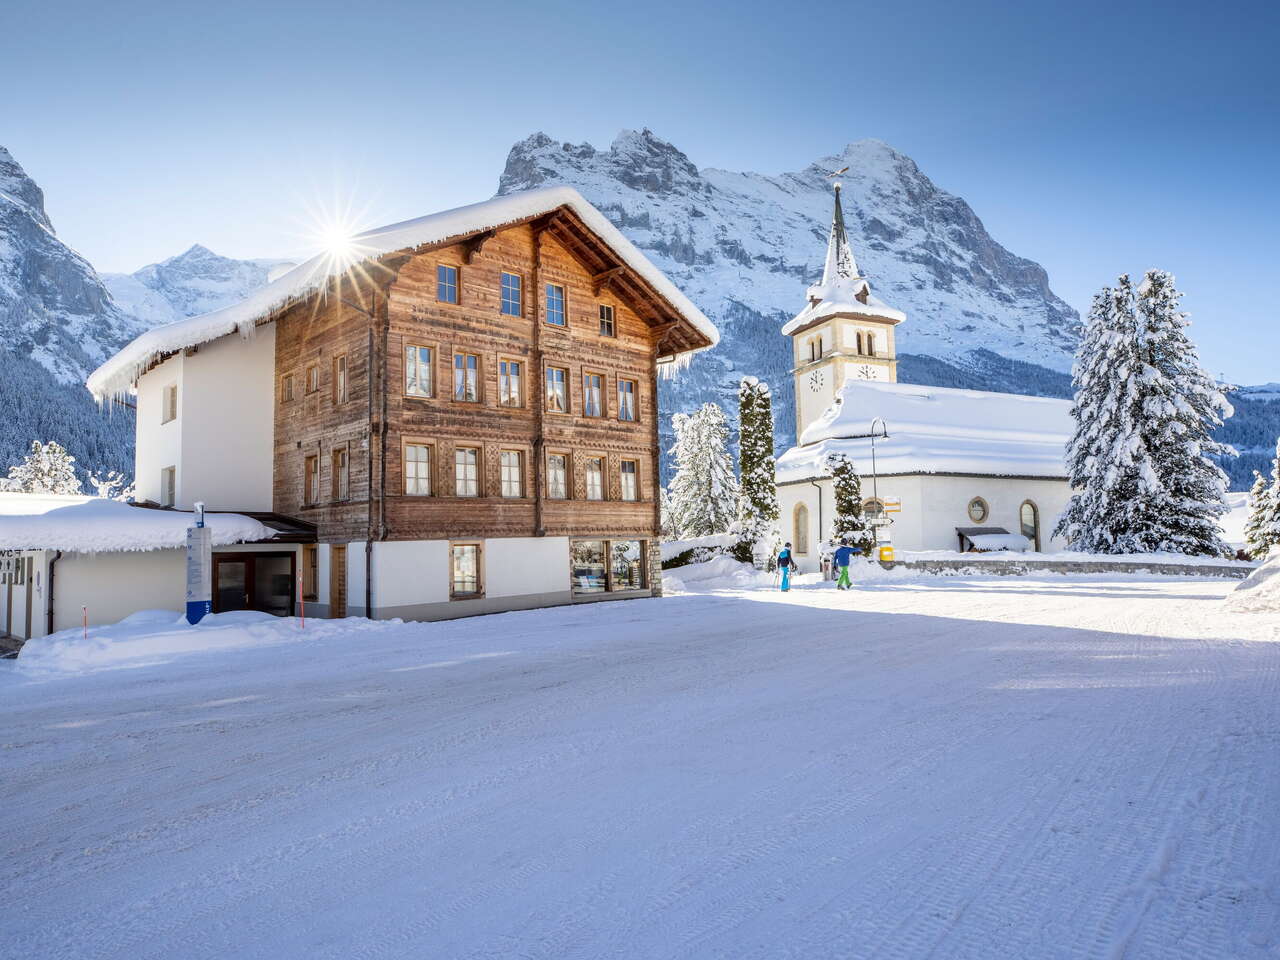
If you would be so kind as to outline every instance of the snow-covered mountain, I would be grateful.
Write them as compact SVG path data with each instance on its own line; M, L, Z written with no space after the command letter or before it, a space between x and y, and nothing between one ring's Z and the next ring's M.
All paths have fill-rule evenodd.
M295 265L295 261L274 259L239 260L218 255L197 243L183 253L158 263L147 265L131 274L103 273L102 280L116 302L121 308L150 327L209 312L243 300L250 293L274 279Z
M837 155L819 158L802 170L774 176L698 168L678 148L647 131L623 131L608 149L561 143L539 132L513 146L498 186L502 194L551 183L571 184L604 212L721 327L722 344L667 389L667 410L687 409L707 399L728 399L742 373L760 374L774 384L779 437L793 435L789 346L778 328L804 306L805 290L821 273L832 209L831 171L849 168L842 178L845 215L858 263L879 298L909 315L897 331L901 379L932 384L970 386L1064 396L1079 325L1079 315L1051 291L1045 269L1008 251L993 239L965 201L938 188L910 159L877 139L853 142Z
M132 468L132 418L122 409L110 414L99 411L83 387L84 376L146 327L117 306L90 264L58 238L44 207L43 192L6 149L0 145L0 370L0 473L27 450L32 439L61 441L85 468Z

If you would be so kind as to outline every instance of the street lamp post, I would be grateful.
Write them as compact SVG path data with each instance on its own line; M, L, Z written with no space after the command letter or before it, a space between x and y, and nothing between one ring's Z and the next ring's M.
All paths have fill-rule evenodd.
M875 442L877 438L876 429L876 423L880 425L881 432L879 436L883 439L888 439L887 425L882 417L876 416L871 423L870 434L873 474L873 498L880 511L880 516L876 519L883 520L885 512L878 496L878 472L876 463ZM880 524L876 523L874 539L878 545Z

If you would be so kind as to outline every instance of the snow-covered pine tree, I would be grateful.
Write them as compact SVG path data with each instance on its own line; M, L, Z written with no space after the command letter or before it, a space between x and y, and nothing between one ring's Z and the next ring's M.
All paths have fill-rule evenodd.
M1264 558L1272 546L1279 542L1273 535L1270 528L1275 516L1277 508L1272 496L1272 482L1255 469L1254 480L1249 495L1249 514L1244 529L1244 535L1247 550L1254 559Z
M741 380L739 391L739 492L735 522L731 531L738 538L732 552L739 561L753 563L761 570L777 550L779 536L777 523L779 512L777 497L771 395L770 386L749 375Z
M1139 366L1132 290L1128 275L1120 276L1115 287L1104 287L1093 299L1073 366L1074 401L1071 412L1076 425L1065 452L1068 478L1074 492L1056 526L1054 535L1066 538L1074 550L1095 553L1124 552L1119 545L1127 530L1126 501L1137 495L1145 450L1129 441L1135 436L1137 404L1136 381L1128 373Z
M1264 556L1271 547L1280 546L1280 439L1278 439L1270 477L1270 483L1265 486L1264 505L1258 516L1259 536L1265 547L1260 555ZM1253 520L1252 514L1250 520L1251 524ZM1255 557L1260 556L1255 552Z
M666 487L659 487L661 534L664 540L674 540L680 538L680 532L674 521L671 511L669 494Z
M135 482L127 481L124 475L118 471L110 470L104 476L95 471L89 475L90 485L94 488L96 497L124 501L130 501L134 498L135 488Z
M1138 290L1137 307L1139 351L1142 365L1137 371L1142 399L1137 427L1155 473L1155 483L1144 483L1146 496L1132 542L1141 550L1220 556L1231 554L1222 538L1218 519L1226 510L1227 476L1212 458L1236 453L1228 446L1212 439L1211 433L1234 411L1212 378L1200 365L1195 346L1187 335L1188 316L1178 308L1181 293L1176 290L1172 274L1161 270L1148 270Z
M75 460L56 440L44 444L32 440L31 449L22 462L10 468L8 479L10 488L27 493L62 494L81 494L82 488L74 467Z
M835 515L832 526L832 542L837 545L841 539L848 539L851 546L867 555L871 554L875 544L875 538L863 514L860 478L854 465L847 455L840 453L828 454L826 462L827 469L832 478L835 504Z
M672 419L676 440L670 452L675 458L676 472L670 483L668 493L672 519L682 538L691 538L727 532L734 518L738 486L734 476L732 460L728 452L729 426L724 414L718 405L708 402L691 415L677 414Z

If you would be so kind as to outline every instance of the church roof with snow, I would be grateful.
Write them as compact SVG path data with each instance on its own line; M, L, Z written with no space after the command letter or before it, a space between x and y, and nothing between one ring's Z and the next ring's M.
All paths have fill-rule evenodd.
M886 319L896 323L907 319L904 313L888 306L871 294L868 280L860 275L848 238L840 197L840 184L835 185L834 210L822 280L809 288L807 293L809 304L782 328L783 335L792 335L827 317L840 314L849 314Z
M983 476L1010 476L1065 479L1065 447L1073 428L1069 400L876 381L848 381L828 410L804 430L798 445L787 450L777 461L778 482L791 482L826 477L825 459L829 453L846 453L863 476L871 472L871 437L875 418L882 418L889 438L875 438L876 468L881 475L908 474L953 474Z
M235 305L152 329L137 337L91 374L86 387L100 400L125 394L152 363L167 354L208 342L237 331L246 336L273 314L321 290L331 278L343 274L358 263L398 251L455 241L480 232L510 226L567 207L670 307L674 314L694 328L707 342L702 349L720 342L717 327L596 208L571 187L555 186L516 193L372 230L353 238L353 255L341 258L325 253L306 261Z

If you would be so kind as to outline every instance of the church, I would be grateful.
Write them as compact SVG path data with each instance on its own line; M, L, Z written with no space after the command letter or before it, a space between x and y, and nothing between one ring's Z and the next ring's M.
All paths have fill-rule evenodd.
M1067 546L1051 532L1071 493L1063 457L1073 425L1067 400L897 383L895 331L907 316L873 296L867 277L861 277L848 240L838 183L822 281L809 288L806 307L781 329L792 341L797 443L777 459L781 533L791 543L801 571L817 571L835 516L834 491L826 462L829 454L846 454L860 475L864 514L875 524L879 545L891 545L897 557L924 551L1005 550L1055 552Z

